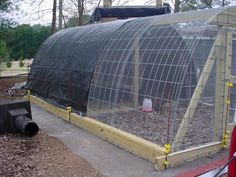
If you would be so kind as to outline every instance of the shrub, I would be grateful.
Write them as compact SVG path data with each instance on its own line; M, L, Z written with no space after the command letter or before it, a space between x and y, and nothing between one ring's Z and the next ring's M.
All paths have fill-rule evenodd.
M24 67L24 63L21 59L19 62L19 66L20 68Z
M6 68L11 68L12 66L12 62L11 61L7 61L6 66L8 67Z

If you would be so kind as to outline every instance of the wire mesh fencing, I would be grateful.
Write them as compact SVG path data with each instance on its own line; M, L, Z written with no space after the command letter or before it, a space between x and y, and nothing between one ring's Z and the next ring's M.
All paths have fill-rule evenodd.
M215 103L217 102L218 106L225 107L224 100L225 95L220 95L217 101L216 98L215 88L223 88L218 92L223 93L225 88L224 72L216 68L216 59L223 60L225 56L219 57L216 51L226 51L226 45L220 42L224 39L221 39L216 43L216 39L221 38L226 32L221 30L215 25L209 25L208 20L216 15L220 11L214 10L210 12L206 10L208 17L202 14L183 14L177 17L173 15L168 15L164 17L151 17L132 20L121 27L112 37L107 43L100 56L96 65L90 87L87 113L90 117L160 145L171 144L173 147L172 151L181 150L206 144L211 142L220 141L222 135L224 131L223 111L218 111L218 120L215 119ZM143 110L143 105L146 99L151 99L152 110ZM216 81L216 76L220 76L222 79Z

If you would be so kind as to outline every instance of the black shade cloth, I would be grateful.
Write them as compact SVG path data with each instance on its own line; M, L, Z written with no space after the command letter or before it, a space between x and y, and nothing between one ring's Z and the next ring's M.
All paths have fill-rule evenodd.
M64 106L72 106L74 109L86 112L87 100L90 82L96 62L100 54L106 43L117 29L127 22L127 20L111 22L110 23L71 28L61 30L51 36L43 43L35 57L28 79L26 87L36 94L46 99L52 100L57 103Z

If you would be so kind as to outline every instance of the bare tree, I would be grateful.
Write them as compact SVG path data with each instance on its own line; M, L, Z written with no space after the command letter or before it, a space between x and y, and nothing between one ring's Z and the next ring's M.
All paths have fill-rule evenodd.
M117 0L113 0L110 2L117 5L115 6L123 6L133 1L134 0L119 0L115 1Z
M54 33L56 30L56 12L57 0L53 0L53 8L52 12L53 10L52 17L52 28L51 32Z
M174 12L177 13L180 11L180 0L175 0L174 8Z
M83 25L84 21L84 15L86 15L91 14L94 9L94 8L98 6L100 0L63 0L65 1L63 5L63 17L65 21L67 21L71 18L77 19L77 21L76 25L79 26Z
M144 3L144 5L147 5L154 4L156 0L146 0Z
M63 0L59 0L59 29L62 29L63 13Z
M71 1L76 8L77 9L78 17L78 26L82 26L83 24L83 20L84 6L85 0L71 0Z
M67 21L72 17L74 17L78 19L78 21L77 25L79 26L83 25L84 18L83 16L90 14L91 14L95 7L99 6L102 4L103 0L64 0L63 5L63 17L65 21ZM109 0L110 2L110 4L114 4L116 6L123 6L135 0Z

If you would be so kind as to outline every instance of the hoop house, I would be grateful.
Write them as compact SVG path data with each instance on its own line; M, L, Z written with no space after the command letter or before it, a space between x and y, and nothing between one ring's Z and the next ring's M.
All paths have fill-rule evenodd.
M173 151L203 145L207 143L220 141L226 129L225 124L231 121L232 113L228 111L230 106L225 104L225 100L229 99L231 90L226 87L226 83L231 81L231 69L232 47L236 43L232 43L233 35L236 25L236 11L235 7L193 11L176 14L171 14L118 21L62 30L53 35L44 42L35 58L28 80L27 87L35 94L62 106L72 106L74 110L85 112L90 117L160 145L171 144ZM142 110L142 105L146 97L152 101L152 111L148 113Z

